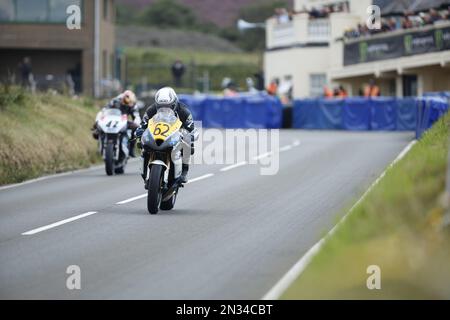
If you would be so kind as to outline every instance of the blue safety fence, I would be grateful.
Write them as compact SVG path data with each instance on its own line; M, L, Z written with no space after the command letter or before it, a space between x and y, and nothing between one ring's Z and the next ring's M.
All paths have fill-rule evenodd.
M354 97L356 98L336 99L307 99L297 100L294 102L293 123L293 128L318 129L369 130L415 130L416 126L416 110L414 98L409 98L399 99L388 97L366 98Z
M222 97L203 95L180 95L180 100L188 105L193 115L195 121L202 121L202 126L208 128L280 128L282 124L282 105L279 99L266 95L242 95L235 97Z
M379 97L375 98L360 98L360 97L341 99L325 99L324 98L295 100L294 104L293 117L293 128L336 130L359 130L416 131L416 137L419 138L425 130L431 127L433 123L449 110L450 92L444 92L442 93L429 93L419 98L410 97L406 98Z
M449 99L445 95L441 96L433 95L428 95L416 99L417 120L416 133L416 138L420 138L424 132L432 126L434 122L435 122L448 111L449 107Z

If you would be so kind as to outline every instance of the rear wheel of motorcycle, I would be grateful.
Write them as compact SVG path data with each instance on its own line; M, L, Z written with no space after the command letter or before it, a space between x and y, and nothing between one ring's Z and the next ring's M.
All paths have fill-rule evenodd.
M161 201L162 194L161 193L162 175L163 177L162 166L158 165L151 166L150 177L148 184L148 188L147 207L150 214L157 214Z
M113 175L114 171L114 147L113 143L109 143L106 145L105 152L105 170L107 175L109 176Z
M169 210L173 209L173 208L175 204L178 191L179 190L176 190L172 197L169 199L165 201L161 201L160 209L163 210Z

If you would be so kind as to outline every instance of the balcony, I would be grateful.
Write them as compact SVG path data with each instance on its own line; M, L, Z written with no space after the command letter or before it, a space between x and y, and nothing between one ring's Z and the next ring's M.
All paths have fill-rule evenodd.
M294 16L290 22L280 23L274 18L269 19L267 22L266 37L267 49L272 49L295 46L299 46L311 44L327 44L330 40L331 27L330 26L330 19L309 19L308 14L299 14Z
M344 45L344 57L343 62L345 66L357 64L387 60L391 60L397 58L413 56L421 54L445 51L450 49L450 22L443 22L431 26L412 29L401 30L390 32L382 33L368 37L365 37L352 40L347 40Z

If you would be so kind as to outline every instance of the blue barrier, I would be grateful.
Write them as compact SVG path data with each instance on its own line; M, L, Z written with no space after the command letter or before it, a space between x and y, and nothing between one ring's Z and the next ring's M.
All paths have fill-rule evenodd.
M434 122L435 122L448 111L449 107L448 99L440 97L422 97L416 99L417 122L416 131L416 139L420 138L424 132L432 126Z
M370 111L369 106L367 103L367 99L361 98L354 98L352 99L345 99L344 107L343 108L342 125L343 129L350 130L370 130Z
M397 119L396 126L397 131L412 131L416 129L416 116L417 112L416 111L415 98L410 97L396 100L397 106L397 111L396 115Z
M397 112L396 107L396 102L394 98L384 97L379 97L369 100L370 112L370 130L387 130L391 131L396 130L396 116Z
M233 97L200 96L184 95L180 95L180 101L188 105L193 114L194 121L202 121L202 126L208 128L280 128L282 124L282 106L280 101L276 98L266 95L245 95Z
M293 117L293 128L316 129L333 129L356 130L416 130L416 107L414 98L407 98L399 99L388 97L367 98L355 97L356 98L336 99L325 99L324 98L295 100L294 104Z

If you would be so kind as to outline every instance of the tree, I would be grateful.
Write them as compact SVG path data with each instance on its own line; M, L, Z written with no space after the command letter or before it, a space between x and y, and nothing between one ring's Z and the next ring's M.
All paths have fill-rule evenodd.
M159 0L147 7L139 16L139 22L144 25L154 26L162 28L171 28L178 29L182 28L193 29L197 28L198 24L197 19L194 13L190 8L179 3L175 0Z
M121 4L116 4L116 20L117 24L122 25L133 25L137 24L137 15L136 10L135 10L131 7L129 5Z

